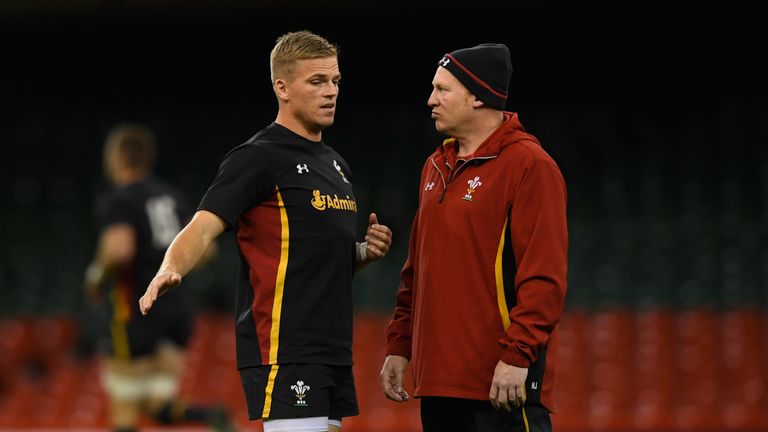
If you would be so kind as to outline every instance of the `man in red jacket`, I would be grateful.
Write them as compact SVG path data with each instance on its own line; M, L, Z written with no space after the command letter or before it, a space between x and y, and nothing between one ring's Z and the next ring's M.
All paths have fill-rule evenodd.
M504 111L512 68L508 48L501 44L483 44L447 54L439 61L429 102L437 131L450 137L425 161L421 176L419 206L413 222L408 259L403 268L393 318L389 325L387 355L380 377L386 397L401 402L409 398L403 387L403 375L409 361L412 366L416 397L421 398L421 415L424 431L550 431L559 324L566 290L567 251L566 188L559 169L534 136L524 131L516 113Z

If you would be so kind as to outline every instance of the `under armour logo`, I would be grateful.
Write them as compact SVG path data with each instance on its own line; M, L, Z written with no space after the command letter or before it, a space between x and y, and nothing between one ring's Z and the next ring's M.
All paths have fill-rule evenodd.
M532 390L536 390L538 387L538 382L534 381L532 382L531 383L531 388Z
M444 56L438 63L440 66L445 67L449 64L450 60L447 56Z
M298 171L299 174L301 174L309 172L309 170L307 164L297 164L296 167Z
M434 186L435 186L435 182L430 182L426 184L424 188L424 191L429 191L433 190Z

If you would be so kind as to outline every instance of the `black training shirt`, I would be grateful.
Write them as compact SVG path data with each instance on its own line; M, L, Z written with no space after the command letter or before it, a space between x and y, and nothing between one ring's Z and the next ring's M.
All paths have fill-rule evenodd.
M163 181L152 177L148 177L137 182L112 189L98 198L96 206L97 219L101 230L120 224L128 225L134 229L136 250L132 262L120 269L117 278L116 290L112 299L115 312L124 322L141 318L138 302L161 264L166 250L183 225L190 219L192 208L178 189ZM172 289L164 296L163 300L155 305L154 315L174 314L188 311L190 300L184 289Z
M241 265L236 298L236 332L238 368L283 363L314 363L350 366L352 337L352 280L355 268L355 226L357 210L348 166L341 156L322 142L310 141L273 122L249 140L228 153L221 164L217 176L197 208L215 213L234 230L241 257Z

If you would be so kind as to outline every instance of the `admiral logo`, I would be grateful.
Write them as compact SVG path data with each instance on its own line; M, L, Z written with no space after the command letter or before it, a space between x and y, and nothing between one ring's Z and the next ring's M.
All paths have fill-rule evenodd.
M313 198L311 199L311 203L314 208L320 211L324 211L328 209L351 211L357 212L356 202L347 195L346 198L340 198L335 194L332 196L327 194L323 194L318 190L313 190Z

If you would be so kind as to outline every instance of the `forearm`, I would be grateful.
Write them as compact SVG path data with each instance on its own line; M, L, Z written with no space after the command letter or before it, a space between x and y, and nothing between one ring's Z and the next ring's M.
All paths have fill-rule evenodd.
M396 303L392 320L388 323L387 330L387 346L386 353L389 355L398 355L410 359L411 355L412 304L413 300L413 265L410 257L406 262L401 272L401 282L396 294Z
M396 293L396 303L393 318L389 323L387 329L387 355L398 355L411 359L411 344L413 297L416 261L418 255L416 251L416 242L418 230L418 224L419 214L417 213L412 224L409 241L409 248L408 257L400 273L400 284Z
M85 284L87 285L96 287L96 289L104 282L107 277L109 273L109 269L106 268L97 256L88 266L85 273Z
M205 234L201 227L191 222L178 234L167 250L162 263L158 272L174 272L184 276L192 270L203 257L211 244L215 238Z
M505 350L501 359L505 363L519 367L527 367L537 359L549 340L562 315L567 287L566 277L567 267L567 236L564 229L557 230L559 235L552 235L547 238L540 237L531 242L525 254L517 254L518 269L515 279L516 305L509 311L510 324L505 336L499 343Z
M95 286L101 285L115 269L125 265L131 261L135 253L135 232L133 228L126 224L117 224L108 227L101 233L96 253L93 259L87 268L85 278L87 284Z
M527 367L537 360L542 351L546 347L551 335L561 318L564 305L565 288L553 280L538 279L529 281L522 286L518 288L518 303L510 312L510 325L506 332L505 337L500 340L500 344L504 349L501 360L510 365L521 367Z
M411 303L412 298L410 289L401 286L397 295L397 304L395 308L393 319L388 323L387 330L387 346L386 353L389 355L398 355L410 359L411 355Z
M115 267L115 262L109 260L100 249L86 269L86 283L94 285L100 285L104 282Z
M190 222L175 238L167 250L163 261L158 272L174 272L184 276L190 272L193 268L215 248L214 240L224 231L225 226L224 222L212 213L205 211L198 211Z
M518 222L511 225L510 238L517 267L515 278L516 303L510 312L510 324L505 338L500 342L505 349L502 359L505 363L520 367L526 367L537 359L561 317L567 287L568 241L565 186L561 176L555 165L547 162L539 162L529 169L526 183L521 187L511 211L510 220Z

